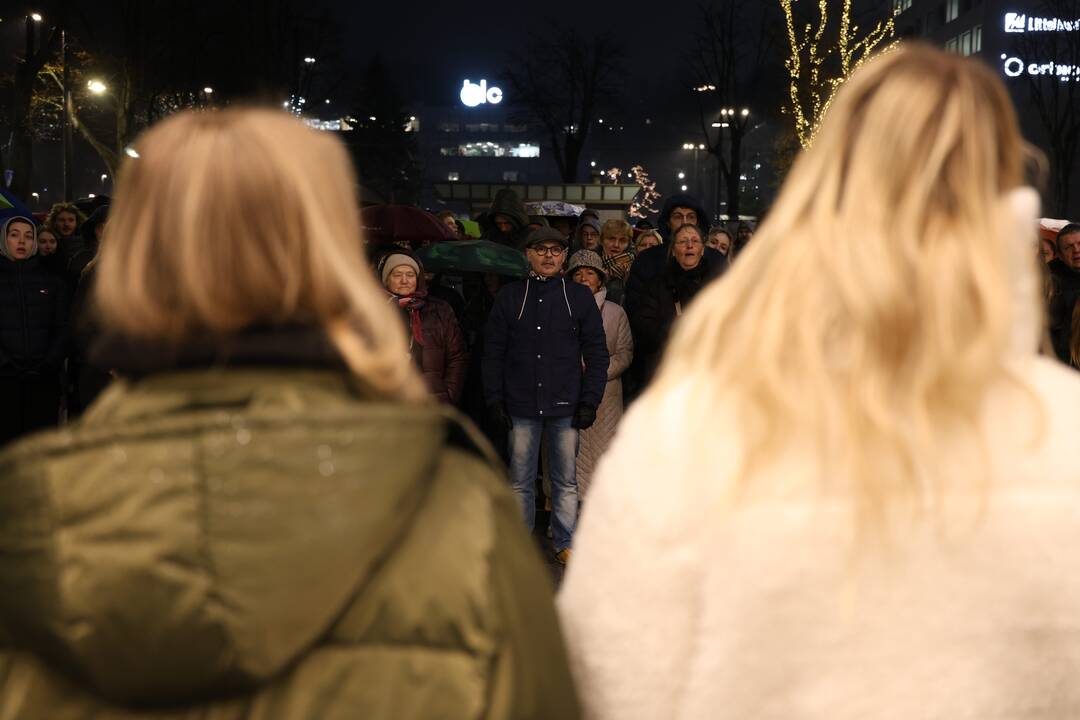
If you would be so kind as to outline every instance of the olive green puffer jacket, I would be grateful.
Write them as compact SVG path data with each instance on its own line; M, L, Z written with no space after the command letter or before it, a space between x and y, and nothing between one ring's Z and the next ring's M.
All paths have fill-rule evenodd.
M576 718L578 711L547 578L503 478L490 461L458 438L468 432L442 408L394 405L360 400L344 373L320 370L231 369L175 372L115 384L76 426L23 441L0 454L0 719L180 718L233 719L306 718Z

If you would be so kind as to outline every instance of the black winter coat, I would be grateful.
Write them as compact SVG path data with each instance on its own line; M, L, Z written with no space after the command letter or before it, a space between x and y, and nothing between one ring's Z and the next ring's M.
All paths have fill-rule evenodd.
M680 312L685 312L688 305L706 284L723 273L724 265L715 262L707 253L696 268L688 271L683 269L673 260L669 260L666 268L660 275L652 279L641 294L630 319L634 342L634 357L640 368L641 389L645 387L651 379L658 365L672 328Z
M54 374L58 373L64 361L67 349L67 323L68 301L67 289L63 279L43 266L40 258L33 257L19 262L0 257L0 376L7 377Z
M1055 259L1047 266L1050 272L1053 289L1049 310L1049 331L1055 353L1062 362L1070 364L1070 345L1072 329L1072 318L1075 306L1080 299L1080 272L1072 269L1059 259Z
M527 418L566 417L573 415L578 403L585 403L594 408L599 406L606 388L609 359L601 314L592 293L584 286L559 277L544 281L530 279L509 284L498 293L484 332L483 383L487 405L503 404L510 416Z

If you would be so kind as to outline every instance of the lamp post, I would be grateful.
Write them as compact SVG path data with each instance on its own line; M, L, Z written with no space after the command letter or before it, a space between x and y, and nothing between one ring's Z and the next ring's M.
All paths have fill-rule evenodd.
M720 128L721 134L725 128L730 132L730 142L731 160L727 176L728 184L728 208L729 220L737 222L740 211L741 177L741 145L749 125L751 113L748 108L737 109L728 107L721 109L719 120L711 125L715 128ZM718 182L717 193L717 204L719 208L720 189Z
M700 192L701 183L700 182L700 172L698 160L699 156L699 152L706 149L705 143L696 143L689 142L683 144L682 149L693 152L693 185L696 192ZM687 192L687 185L683 185L680 190ZM685 179L680 176L680 180Z

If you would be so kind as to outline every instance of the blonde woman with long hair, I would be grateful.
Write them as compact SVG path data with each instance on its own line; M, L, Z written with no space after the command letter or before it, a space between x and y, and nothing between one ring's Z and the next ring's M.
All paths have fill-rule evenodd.
M422 381L407 357L404 331L363 259L355 177L342 144L275 110L231 110L177 115L146 132L122 170L97 269L94 302L106 340L92 352L121 376L70 429L26 440L0 456L0 718L131 717L130 707L169 718L576 717L577 710L547 579L503 477L456 416L428 401Z
M595 479L559 602L586 715L595 718L1052 718L1080 716L1080 640L1074 631L1080 616L1080 463L1075 460L1080 410L1080 377L1035 353L1042 326L1033 242L1038 204L1034 191L1022 188L1023 145L1008 94L997 76L980 62L915 45L868 62L838 93L810 150L798 159L769 217L726 278L704 291L678 325L654 383L629 413Z

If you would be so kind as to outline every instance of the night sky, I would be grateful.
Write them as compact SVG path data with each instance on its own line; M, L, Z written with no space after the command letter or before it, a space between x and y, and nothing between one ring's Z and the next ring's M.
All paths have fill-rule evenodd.
M553 0L539 3L514 3L479 0L464 2L366 2L359 5L333 0L322 0L322 5L345 20L344 53L350 62L361 64L375 51L380 51L388 64L398 70L398 78L407 100L422 100L430 104L452 103L464 78L496 77L503 70L509 53L525 44L533 28L544 27L549 17L574 24L583 34L608 31L625 41L627 77L633 88L650 96L668 94L674 84L685 85L681 70L688 48L693 44L701 11L694 0L675 0L671 2L645 2L641 0L613 0L609 2Z

